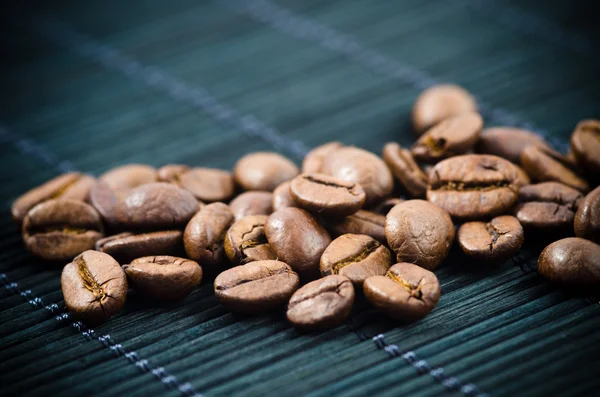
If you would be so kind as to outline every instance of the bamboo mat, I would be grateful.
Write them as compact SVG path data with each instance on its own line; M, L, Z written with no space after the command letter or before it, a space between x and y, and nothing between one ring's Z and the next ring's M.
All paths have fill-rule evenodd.
M230 314L214 300L210 279L182 303L158 306L131 292L124 310L104 325L92 330L70 318L64 309L59 279L61 269L32 258L25 250L8 213L13 198L63 171L74 169L97 174L122 163L141 162L157 166L174 162L228 168L246 152L275 149L298 162L308 149L335 139L379 153L384 143L392 140L408 146L413 141L409 120L410 107L421 90L439 82L456 82L476 94L488 125L518 125L534 129L564 151L573 126L582 118L600 116L597 5L576 2L519 0L436 1L404 0L391 2L350 0L260 1L111 1L36 3L3 13L2 57L0 123L0 203L0 394L9 396L142 395L189 396L337 395L352 396L501 396L596 395L600 387L600 305L597 298L573 297L543 281L535 272L537 250L526 250L517 258L495 268L468 269L455 252L436 273L442 284L442 299L428 318L411 326L399 326L381 316L360 298L348 324L323 333L299 334L285 322L283 312L254 318Z

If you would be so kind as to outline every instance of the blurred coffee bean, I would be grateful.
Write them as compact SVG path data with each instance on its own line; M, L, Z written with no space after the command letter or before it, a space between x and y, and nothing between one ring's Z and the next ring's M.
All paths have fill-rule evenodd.
M236 182L245 190L253 190L272 191L280 184L293 178L299 173L299 169L293 162L279 154L271 152L255 152L246 155L239 159L235 165L234 170L234 177Z
M239 195L230 202L229 206L237 221L248 215L270 215L273 211L272 202L273 204L273 193L261 191L248 191Z
M97 241L95 246L96 250L109 254L114 258L121 263L126 263L140 257L162 255L171 255L175 256L183 253L183 233L178 230L171 230L137 234L126 232L104 238Z
M417 198L424 197L427 189L428 177L415 161L410 151L401 147L396 143L388 143L384 146L383 153L383 157L390 170L399 182L402 188L413 197Z
M572 187L584 193L589 191L589 184L572 170L567 165L567 159L555 152L546 150L535 146L528 146L521 152L521 165L532 180L537 182L556 181Z
M593 241L600 244L600 187L597 187L585 196L585 198L579 202L579 206L574 219L574 228L576 236Z
M412 110L412 119L415 130L419 135L427 129L450 117L464 113L477 111L477 105L474 98L467 91L460 87L455 85L437 85L425 90L420 94L415 103Z
M495 155L506 159L516 164L520 164L520 157L524 148L531 145L550 149L549 144L540 136L530 131L523 129L511 127L493 127L484 129L475 147L477 153Z
M303 161L302 166L302 173L321 173L323 164L326 158L330 156L333 152L340 148L344 146L341 142L329 142L313 149L306 155Z

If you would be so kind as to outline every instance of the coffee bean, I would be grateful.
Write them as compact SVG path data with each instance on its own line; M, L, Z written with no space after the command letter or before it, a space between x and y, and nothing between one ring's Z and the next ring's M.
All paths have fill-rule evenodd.
M225 252L231 263L235 265L244 264L254 261L258 261L276 259L276 256L271 249L265 233L265 225L268 215L254 215L245 217L240 220L233 223L226 235L224 244Z
M286 181L278 186L273 192L273 200L272 204L274 212L284 208L293 207L298 207L292 196L290 189L291 181Z
M163 183L151 183L134 188L119 201L116 210L116 219L121 226L130 229L156 230L165 229L177 229L184 226L199 209L198 203L194 196L188 191L171 184Z
M235 187L233 176L230 172L218 169L195 167L183 171L175 176L175 184L184 189L192 193L198 200L209 203L220 201L227 201L234 195Z
M436 305L440 297L440 284L434 273L410 263L398 263L390 267L385 276L378 275L370 277L366 280L363 286L364 293L368 300L377 308L390 317L398 321L406 323L421 319L431 312Z
M483 120L478 113L471 112L467 112L443 120L426 131L413 146L411 150L413 157L419 161L432 162L436 162L443 159L465 153L469 151L473 148L479 137L483 124Z
M100 176L100 180L106 183L112 189L118 191L123 190L127 190L146 184L156 182L158 178L156 169L148 165L136 164L129 164L114 168Z
M523 228L517 219L512 216L505 215L494 218L489 222L469 222L465 223L459 228L457 238L459 244L463 252L468 256L477 260L495 263L505 261L517 253L523 244L524 238L524 233Z
M306 155L303 161L302 166L302 173L308 174L317 173L321 173L324 160L329 156L335 151L345 146L339 142L329 142L313 149Z
M575 214L579 201L582 197L581 193L575 189L557 182L546 182L537 184L525 186L520 189L518 203L513 211L519 221L525 229L536 229L544 232L571 231Z
M337 150L324 160L322 173L329 175L342 180L359 184L364 189L366 196L365 206L367 206L375 204L389 196L393 188L393 178L388 168L382 159L370 152L354 147L344 147Z
M76 257L63 268L61 276L61 286L66 306L73 316L84 321L89 325L95 325L105 321L119 311L125 304L128 286L126 276L120 265L109 255L96 251L85 251Z
M385 233L389 246L396 254L398 262L411 262L427 269L433 270L439 266L448 254L455 236L455 229L449 214L441 208L429 202L421 200L408 200L394 207L386 216Z
M392 254L386 247L376 240L366 235L352 234L345 234L332 241L322 254L320 261L320 268L322 276L335 275L341 275L350 279L355 286L362 286L364 280L373 275L384 275L388 269L392 264Z
M121 263L126 263L140 257L160 255L180 255L183 250L183 233L178 230L172 230L168 231L162 231L139 234L135 234L128 232L122 233L104 238L97 241L95 246L96 250L109 254L114 258Z
M326 220L327 227L334 236L339 236L345 234L360 234L369 236L383 244L387 244L384 228L385 220L385 216L369 211L361 210L345 218L331 218Z
M232 311L250 314L259 314L276 309L285 305L299 286L299 277L288 265L282 262L273 260L265 260L252 262L245 265L235 267L221 273L214 281L215 296L223 306Z
M412 119L414 127L417 133L421 133L432 126L450 117L464 113L477 111L477 106L475 100L467 91L460 87L453 85L438 85L423 91L417 99L412 110Z
M574 220L574 228L576 236L593 241L600 244L600 187L597 187L588 194L579 204Z
M234 177L236 182L245 190L253 190L272 191L280 184L295 177L299 173L299 169L293 162L277 153L267 152L256 152L246 155L237 161L234 168Z
M418 165L409 150L403 148L396 143L388 143L384 146L383 153L383 157L390 170L399 182L403 189L413 197L424 197L426 192L428 181L428 177Z
M354 287L348 278L338 275L332 275L311 282L296 291L292 296L288 304L287 314L287 318L294 327L305 330L321 330L335 327L343 323L350 315L355 296Z
M94 184L90 190L90 203L98 212L101 216L104 222L111 228L116 228L118 223L116 217L116 212L119 199L129 191L128 189L124 189L117 191L113 190L106 182L100 181Z
M229 206L237 221L246 216L253 215L270 215L273 211L272 202L273 204L273 193L261 191L249 191L241 194L230 202Z
M69 260L87 250L93 249L97 240L103 237L103 226L99 215L91 206L80 201L61 199L59 200L49 200L35 206L25 216L22 229L24 242L27 249L34 255L47 260L62 261Z
M571 138L571 146L572 152L578 164L587 172L591 174L595 174L597 180L597 175L600 171L600 120L584 120L577 124Z
M123 268L130 282L131 286L146 295L158 300L176 300L185 298L195 288L199 285L202 279L202 270L198 263L188 259L171 256L150 256L138 258L123 266Z
M202 264L204 271L209 274L215 275L226 268L228 264L224 249L224 242L227 232L234 221L234 217L229 207L222 203L213 203L208 205L198 212L190 221L186 227L184 233L184 245L188 257Z
M530 131L524 129L509 127L496 127L484 129L475 147L477 153L496 155L518 164L520 163L520 157L524 148L531 145L550 149L548 143L540 136Z
M12 205L11 211L13 219L20 225L29 210L38 204L53 199L68 199L80 201L87 201L89 196L89 191L96 180L91 176L75 172L71 172L60 175L29 191L16 199Z
M374 208L373 212L380 214L384 216L396 205L400 203L405 201L405 200L398 198L391 198L384 201L376 207Z
M176 183L178 180L181 174L190 170L191 166L180 164L169 164L159 168L157 176L159 182Z
M566 238L555 242L547 246L542 252L538 260L538 271L540 275L554 282L570 287L580 287L586 290L598 290L600 287L600 245L588 240L576 237L574 238Z
M508 161L493 155L479 155L469 154L450 158L442 161L433 168L429 175L429 185L427 193L428 200L449 212L454 219L461 220L474 220L483 219L503 214L513 206L517 198L519 187L519 173L517 168Z
M284 261L296 271L304 281L312 280L320 277L319 266L319 261L323 252L331 242L331 238L325 229L307 212L298 208L285 208L275 212L269 216L265 226L265 231L270 247L278 259Z
M521 165L531 179L538 182L553 181L560 182L586 193L589 189L589 184L570 169L568 167L568 160L559 154L555 152L547 150L534 146L528 146L521 152Z
M317 174L300 174L291 181L290 190L292 196L294 200L299 206L308 211L323 216L336 216L340 217L350 215L356 212L361 208L365 201L365 193L362 187L356 183L346 181L328 176L328 175L315 173Z

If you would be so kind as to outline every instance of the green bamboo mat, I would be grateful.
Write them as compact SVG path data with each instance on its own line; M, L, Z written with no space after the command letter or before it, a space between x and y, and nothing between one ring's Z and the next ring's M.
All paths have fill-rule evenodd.
M0 208L0 394L9 396L140 395L196 396L331 395L503 396L596 395L600 387L600 306L596 297L572 297L536 276L536 250L526 250L517 258L491 270L467 268L455 252L437 272L444 294L435 310L423 321L402 328L378 314L361 298L348 324L318 334L299 334L285 322L283 312L255 318L233 315L218 305L209 280L182 303L158 306L131 292L124 311L92 331L65 314L59 280L60 268L47 265L27 254L9 217L10 202L19 194L64 170L76 169L97 174L122 163L143 162L157 166L174 162L229 168L242 154L259 150L276 150L297 161L309 148L333 139L379 152L386 141L412 142L408 112L421 89L439 82L458 82L477 96L488 125L521 125L541 133L563 150L573 127L579 119L600 116L596 4L497 0L458 1L237 1L129 1L37 3L2 14L8 34L0 36L3 57L0 116Z

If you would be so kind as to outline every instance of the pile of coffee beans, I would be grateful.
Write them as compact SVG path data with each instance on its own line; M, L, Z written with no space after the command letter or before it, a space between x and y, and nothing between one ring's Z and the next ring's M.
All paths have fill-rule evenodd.
M154 300L177 300L185 297L200 284L204 275L214 279L214 293L219 302L230 311L258 314L287 307L287 319L300 330L329 329L347 320L357 294L363 294L377 309L403 324L421 319L434 309L440 297L440 284L433 271L441 265L455 244L464 260L484 268L516 256L526 239L545 242L538 264L539 274L555 283L583 291L600 290L600 120L584 120L574 128L569 154L561 154L534 132L508 127L485 128L473 97L461 87L448 85L429 88L418 97L411 114L418 139L410 149L393 142L385 145L381 157L356 147L330 141L307 154L300 170L293 162L277 153L255 152L238 159L233 172L171 163L159 169L137 164L118 167L96 178L76 172L61 175L24 194L13 203L12 216L21 227L25 246L34 256L64 264L61 282L66 307L77 317L93 325L105 321L124 306L129 287Z

